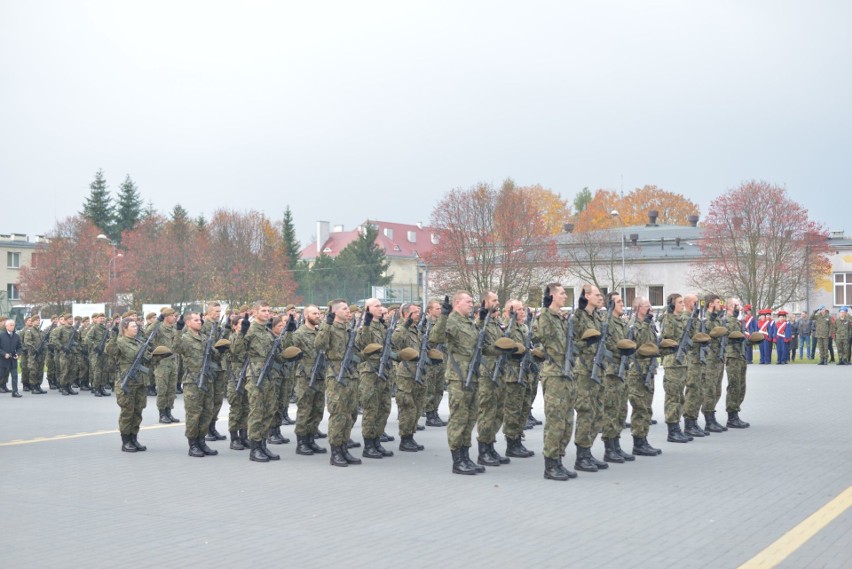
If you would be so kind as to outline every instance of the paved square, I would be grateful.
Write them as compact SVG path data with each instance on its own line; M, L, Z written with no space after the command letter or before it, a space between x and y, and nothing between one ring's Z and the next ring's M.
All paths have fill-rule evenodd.
M293 567L656 567L736 567L749 560L852 484L852 431L848 428L852 395L852 367L802 365L774 366L749 366L748 391L741 416L752 428L719 434L684 445L665 442L665 424L652 426L649 441L664 453L562 483L543 480L542 426L526 432L526 445L537 454L473 477L452 475L445 428L430 428L416 435L426 452L399 453L396 442L385 445L397 455L344 469L328 466L328 455L297 456L294 443L272 448L283 460L266 464L250 463L247 451L230 451L226 442L211 443L220 456L189 459L182 425L157 425L157 411L150 397L139 439L150 450L135 454L121 453L117 424L118 408L113 399L92 397L87 391L75 397L25 394L23 399L0 396L0 504L5 537L0 553L0 567L150 567L156 565L202 567L286 566ZM780 568L852 566L852 510L847 510L786 559ZM657 378L655 417L662 419L662 372ZM33 439L82 433L88 435L39 441ZM387 432L397 436L394 410ZM621 441L627 451L633 445L626 430ZM227 404L220 418L219 430L226 428ZM599 439L593 451L599 457L604 453ZM541 396L534 414L543 419ZM183 419L181 397L174 414ZM573 446L565 463L574 463ZM447 417L446 396L440 414ZM293 440L292 426L283 432Z

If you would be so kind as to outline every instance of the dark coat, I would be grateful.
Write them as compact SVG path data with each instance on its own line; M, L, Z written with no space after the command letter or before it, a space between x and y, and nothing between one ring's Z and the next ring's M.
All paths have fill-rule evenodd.
M9 354L15 357L19 356L23 349L21 340L19 335L15 331L10 335L4 328L0 333L0 365L13 361L12 358L6 361L6 354Z

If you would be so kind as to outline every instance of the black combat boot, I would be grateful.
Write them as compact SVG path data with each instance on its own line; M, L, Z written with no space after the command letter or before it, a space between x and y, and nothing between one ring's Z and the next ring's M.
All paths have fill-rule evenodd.
M405 452L417 452L421 449L417 443L413 440L413 435L402 435L401 440L399 444L399 450Z
M650 445L648 441L647 437L643 437L643 442L646 448L658 455L662 454L663 451Z
M307 444L315 454L323 454L327 453L327 448L321 447L316 443L314 439L315 435L308 435L307 438Z
M570 478L564 469L559 468L559 460L545 457L545 461L544 478L547 479L561 481L566 481Z
M574 479L578 477L577 472L566 468L563 463L561 455L558 461L558 468L562 471L567 475L569 479Z
M477 463L483 466L487 466L496 467L501 465L500 461L495 457L491 455L490 451L489 444L480 442L478 444L478 451L479 451Z
M683 433L688 436L697 437L705 437L704 431L698 426L696 419L691 419L684 417L684 423L685 427Z
M182 383L180 382L178 382L176 386L176 394L183 394Z
M93 388L91 392L93 396L98 397L103 397L104 395L100 387L95 387L97 388Z
M8 387L4 382L1 386L0 384L0 393L5 394L10 393L10 391Z
M65 388L67 392L68 395L76 395L79 393L74 388L72 384L68 384Z
M473 465L464 460L463 452L462 449L467 447L463 447L456 450L451 450L453 462L452 469L453 474L470 475L475 475L477 472Z
M171 421L168 417L165 409L160 409L159 412L159 423L166 424L171 424Z
M391 442L395 441L395 437L386 433L387 432L383 432L379 437L379 442ZM419 429L417 430L421 430L423 429Z
M133 453L138 452L138 450L131 440L130 435L126 435L122 434L121 437L122 441L122 445L121 450L124 452L129 452Z
M347 445L343 445L342 452L344 460L349 464L353 464L357 465L362 463L361 459L354 457L349 451Z
M704 412L705 420L705 430L712 432L719 433L723 432L727 430L727 428L723 427L716 422L715 417L715 412Z
M60 386L59 389L59 394L65 396L70 395L65 386ZM3 393L8 393L9 391L7 390Z
M261 447L261 442L252 440L250 442L250 451L249 456L251 461L262 462L269 462L270 460Z
M580 471L589 472L598 472L599 468L593 460L591 454L590 448L584 447L576 446L576 453L575 468Z
M45 393L47 392L42 389L40 384L32 384L31 387L31 393L36 394L47 394Z
M330 463L333 466L344 467L348 467L349 464L345 458L343 452L345 448L345 445L336 446L332 444L331 448Z
M136 447L137 451L142 452L146 451L147 447L146 446L141 444L138 440L138 434L131 434L130 437L131 443Z
M250 448L250 442L248 438L247 431L247 429L240 429L239 431L238 429L238 434L242 443L245 448Z
M639 437L633 436L633 443L634 441L632 452L634 455L645 456L656 456L657 453L652 450L645 445L645 440L643 437Z
M80 381L80 389L83 391L90 391L91 389L88 379L85 379Z
M266 439L262 439L260 442L260 446L262 451L271 461L275 461L280 460L280 455L277 454L270 451L268 448Z
M437 411L427 411L426 424L427 427L443 427L444 425L442 421L438 417Z
M309 437L300 435L297 434L297 442L296 453L300 455L307 455L309 456L314 454L314 451L310 447L307 441Z
M590 460L597 466L598 470L603 470L608 469L609 465L605 462L597 459L591 452L591 448L589 448L588 452Z
M727 427L732 428L740 429L749 428L750 424L741 420L738 416L738 411L728 412Z
M289 406L284 406L282 410L282 420L281 424L285 426L295 425L295 421L289 417L288 410L289 412Z
M485 467L477 464L473 462L470 458L469 451L470 447L464 446L460 448L462 458L470 468L471 467L474 469L476 473L483 473L486 471Z
M531 421L534 426L539 426L543 424L542 421L539 420L532 415L531 410L528 415L528 419Z
M387 449L382 446L380 438L374 438L374 448L379 452L385 457L390 457L394 455L393 451Z
M205 440L210 441L217 441L223 440L227 439L217 431L216 426L216 419L212 419L208 427L208 432L206 436L205 435Z
M350 438L346 444L346 448L349 449L356 448L360 448L362 444L354 441Z
M197 439L187 437L189 447L188 456L193 457L204 457L205 455L197 443Z
M534 456L534 452L527 449L523 444L520 437L511 438L507 436L506 439L507 445L506 456L518 458L528 458Z
M166 413L169 419L172 423L178 423L181 421L172 415L172 408L166 408Z
M677 443L685 443L690 442L691 439L688 437L681 431L679 423L667 423L668 429L668 434L667 441Z
M382 459L384 455L376 449L375 444L376 439L364 437L364 448L361 455L365 458L378 459Z
M196 439L198 448L206 455L211 456L218 455L218 451L211 448L207 445L204 437L199 437Z
M618 453L615 447L615 439L604 439L605 450L604 459L605 462L624 463L625 459Z
M325 433L317 429L316 434L315 432L314 437L319 439L323 439L327 438L327 433Z
M635 461L635 456L623 450L620 445L620 437L615 437L612 443L614 447L616 452L626 461Z
M495 443L491 442L493 443L489 443L489 454L501 464L508 464L511 462L510 458L501 455L496 451L495 447Z
M157 395L156 387L151 385L150 384L147 388L147 396L154 397L158 396Z
M230 431L231 442L230 445L230 449L235 450L245 450L246 447L243 445L242 441L239 436L238 431Z
M28 392L32 391L31 390L31 388L29 384L23 384L23 391Z
M268 443L277 445L286 443L280 432L280 427L279 427L269 429L268 434ZM289 440L286 441L289 442Z

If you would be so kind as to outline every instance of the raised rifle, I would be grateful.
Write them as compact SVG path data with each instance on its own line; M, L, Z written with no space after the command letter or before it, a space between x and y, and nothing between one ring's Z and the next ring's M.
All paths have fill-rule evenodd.
M492 375L492 380L495 385L499 385L499 380L506 363L509 357L509 353L501 353L495 365L493 374ZM514 307L511 307L509 314L509 322L505 331L504 332L504 337L510 337L514 329L516 322Z
M533 313L528 307L526 321L527 331L524 338L524 343L525 351L520 363L520 366L518 376L518 384L522 386L526 385L525 377L531 371L532 359L532 336L533 332L532 327Z
M398 321L400 310L397 310L392 317L389 325L386 331L377 375L382 379L386 381L388 380L387 373L392 350L391 341L392 335Z
M725 352L727 347L728 339L728 334L726 334L721 337L720 344L719 353L718 355L721 362L725 363ZM727 313L725 312L720 320L721 325L727 328Z
M349 338L346 349L337 377L338 382L345 387L348 384L344 376L352 361L354 354L354 348L357 331L363 320L366 309L361 314L358 319L353 325L349 331Z
M482 327L478 335L476 343L470 361L466 378L464 385L464 388L469 389L472 383L474 375L478 376L481 359L482 349L487 331L487 328L491 319L491 310L489 309L483 322Z
M212 326L205 345L201 367L197 384L198 388L205 392L209 391L206 381L207 377L212 375L211 365L212 361L212 347L218 332L219 320L213 322Z
M429 335L431 331L432 323L432 319L427 319L424 332L421 339L419 358L415 373L414 382L420 385L424 385L423 374L424 374L428 359L429 343Z
M595 356L592 369L591 379L600 385L602 383L600 373L606 369L606 360L611 359L611 353L606 347L606 339L613 315L614 304L611 301L607 309L608 315L600 331L601 335Z
M308 387L316 391L320 391L316 386L316 382L322 377L324 377L326 364L325 350L319 350L311 370Z
M43 334L42 338L39 343L35 350L35 355L40 355L43 351L44 347L48 340L51 333L54 329L56 327L56 323L52 323L48 330Z
M120 387L125 394L129 392L127 386L128 382L141 372L146 374L151 372L143 363L146 358L148 349L158 332L161 322L158 320L154 325L150 334L147 339L143 342L137 339L136 341L141 342L141 346L137 352L131 365L121 382Z
M236 382L235 387L235 391L239 393L244 393L244 386L249 365L250 365L250 359L248 355L246 355Z
M97 355L103 355L106 343L109 338L110 334L110 328L105 327L105 329L101 340L98 345L94 350Z
M625 375L629 368L630 362L634 356L626 356L622 355L618 372L618 376L623 382L625 379ZM628 332L627 339L631 340L635 340L635 316L631 321Z
M644 382L645 387L650 391L652 390L654 380L659 361L657 356L653 356L650 361L648 370ZM651 325L656 337L656 345L658 350L662 339L664 331L665 320L661 321L659 335L656 331L656 326L652 321Z
M64 353L66 354L70 353L73 348L76 339L76 335L78 330L80 326L80 321L73 326L72 331L67 343L63 348Z
M707 317L706 308L702 307L700 312L704 315L700 319L699 331L703 333L707 333ZM699 360L701 364L706 364L706 356L709 349L709 343L707 343L702 345L699 349Z
M285 330L276 337L260 371L256 384L258 389L262 389L267 375L270 369L275 365L274 358L280 348L282 342L288 333L289 331Z
M572 381L574 380L573 371L574 360L576 356L574 348L575 311L573 309L569 317L566 332L566 345L562 368L564 378Z
M688 349L692 344L691 334L694 323L694 321L698 314L699 308L696 306L686 323L675 357L678 364L684 364L684 358Z

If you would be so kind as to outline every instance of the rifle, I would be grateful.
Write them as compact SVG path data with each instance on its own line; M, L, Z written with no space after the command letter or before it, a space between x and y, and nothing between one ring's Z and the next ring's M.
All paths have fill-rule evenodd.
M217 335L219 322L218 320L213 322L211 329L206 342L201 366L199 376L197 383L198 388L205 392L209 392L209 389L205 382L207 376L211 375L210 364L211 364L212 348L215 336Z
M611 301L607 308L608 316L600 331L601 335L595 356L592 369L591 379L600 385L602 383L600 375L601 370L605 371L606 367L605 359L611 359L611 353L607 356L608 351L605 345L609 327L613 316L613 311L614 305Z
M102 338L98 345L95 349L95 354L102 355L104 351L106 342L110 335L110 329L105 327L104 333Z
M65 354L70 353L73 348L74 343L76 339L76 334L79 328L80 324L79 322L73 326L71 334L67 343L64 347L63 350Z
M691 332L698 309L693 311L686 323L675 357L675 359L678 364L682 364L687 350L692 345Z
M570 381L574 381L573 368L575 356L574 349L574 338L575 312L573 309L569 318L566 333L566 345L563 364L563 376Z
M719 352L719 358L722 363L726 362L725 361L725 352L727 347L728 337L728 333L721 337ZM720 321L727 329L727 314L726 312L720 320Z
M630 362L635 355L627 356L622 355L619 368L617 375L623 382L625 379L625 373L628 371ZM635 336L635 318L636 317L632 318L627 337L630 340L634 340Z
M383 347L377 374L383 380L388 381L387 372L388 364L392 350L391 343L392 334L397 323L398 322L400 310L397 310L392 317L384 338Z
M427 365L429 340L428 340L432 325L431 319L427 319L426 322L425 331L422 336L421 341L419 358L415 373L414 379L415 383L421 385L425 384L422 377L425 372L425 366Z
M495 385L499 385L499 381L504 366L509 357L509 353L502 353L495 364L494 371L492 375L492 380ZM512 306L509 313L509 323L504 333L504 337L510 337L514 329L516 321L514 307Z
M324 378L326 363L326 358L324 349L319 351L312 367L308 387L315 391L319 391L316 386L316 383L322 375Z
M235 387L235 391L239 393L244 393L244 387L247 371L250 363L250 359L247 354L241 368Z
M699 349L699 362L706 365L706 355L709 348L709 343L702 345ZM706 308L702 307L701 311L705 317L700 318L700 322L699 331L705 333L707 332L707 321Z
M338 382L345 387L348 384L344 377L346 371L351 364L353 357L353 352L357 331L363 320L366 311L363 311L358 319L348 331L350 335L341 365L337 377Z
M140 372L147 374L151 371L143 364L143 360L150 345L157 334L161 321L157 320L148 338L143 342L134 359L131 366L128 370L121 382L120 387L125 394L129 392L127 386L128 382L136 376ZM137 339L138 343L142 341Z
M289 332L285 330L276 337L272 346L268 354L267 355L258 377L256 384L258 389L262 389L265 379L268 374L270 368L274 366L274 357L280 347L281 343L288 333Z
M647 390L651 391L656 373L659 364L657 356L653 356L650 361L648 371L645 378L644 384ZM659 348L664 331L665 320L661 321L659 334L656 333L656 328L653 322L651 324L655 332L657 349Z
M35 350L35 355L39 355L41 354L48 339L51 333L54 329L56 327L56 323L52 323L48 330L46 331Z
M532 357L532 326L533 314L531 310L527 308L527 316L526 320L527 332L524 339L524 343L525 351L520 363L520 367L518 377L518 384L522 386L526 386L525 377L531 371Z
M479 375L479 368L481 361L482 348L487 330L487 328L491 318L491 310L489 309L484 320L469 364L467 376L464 385L464 389L469 389L472 382L474 374Z

